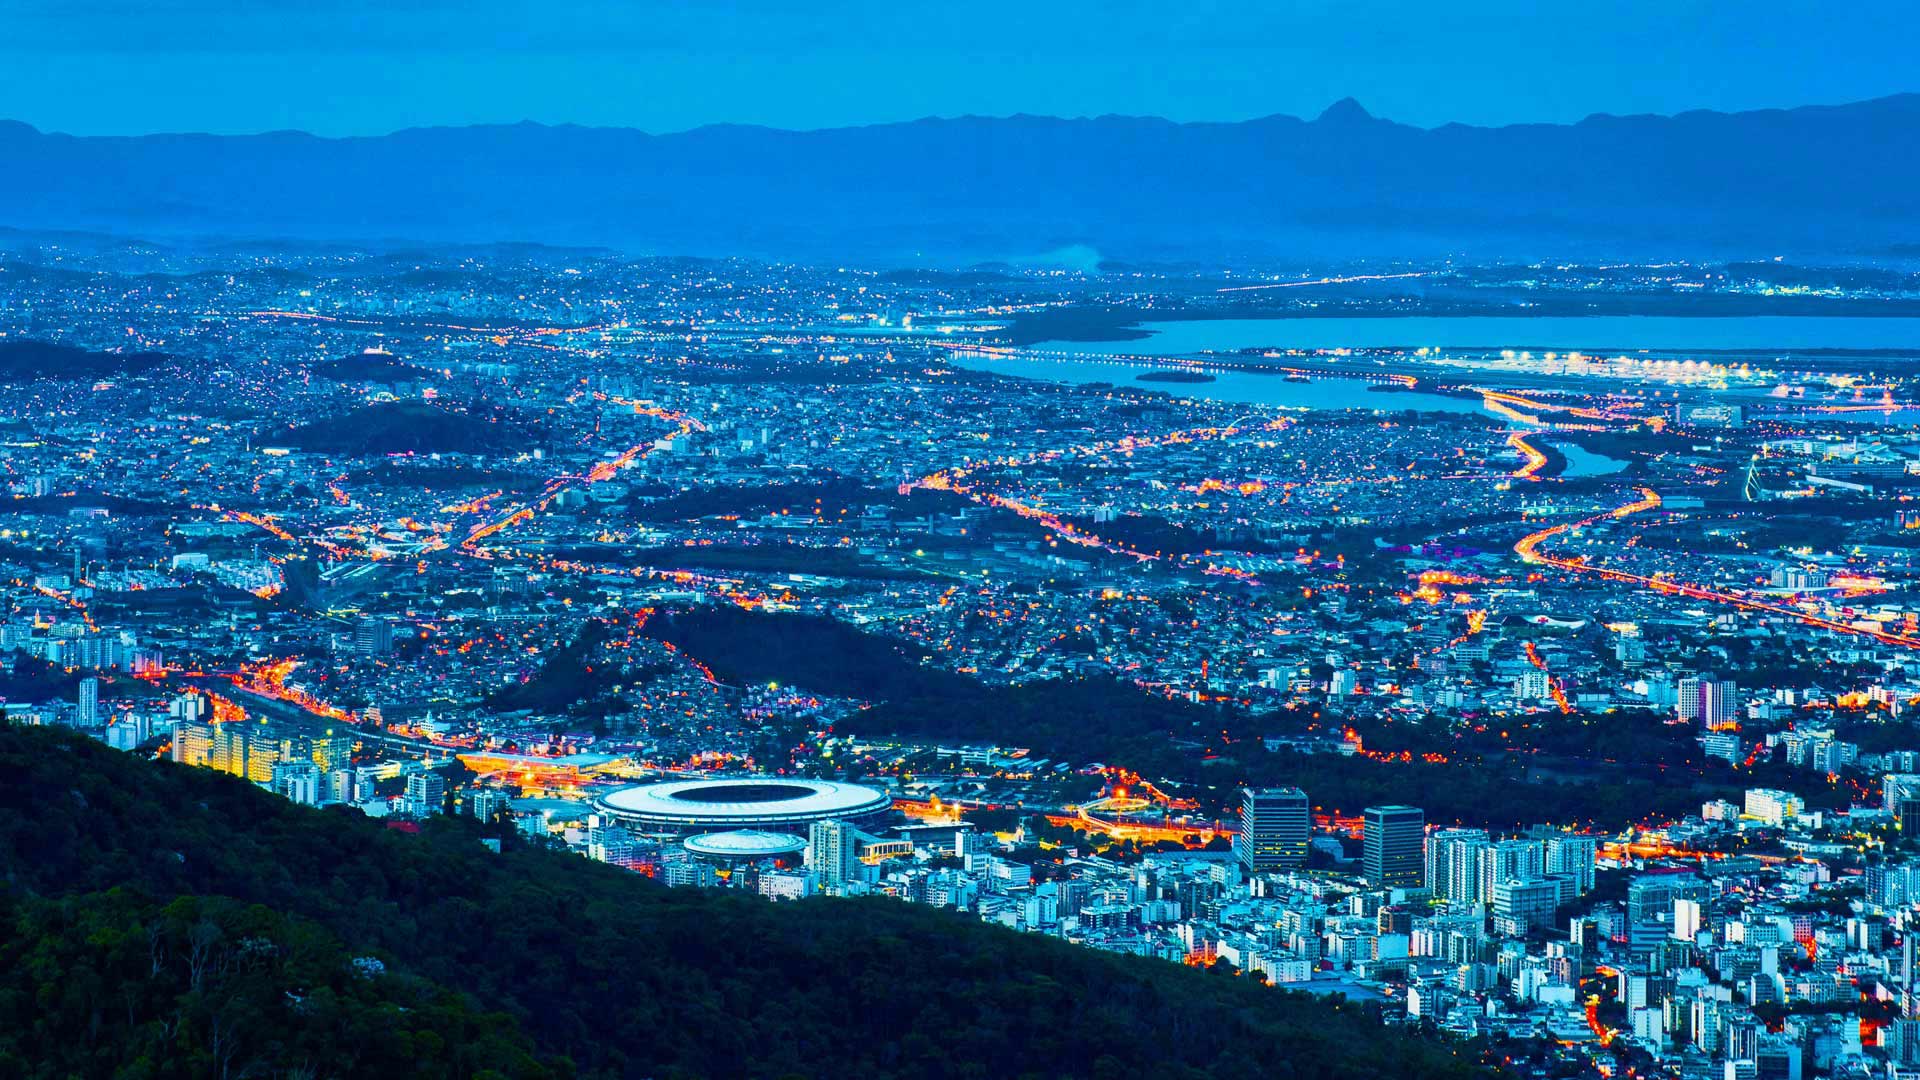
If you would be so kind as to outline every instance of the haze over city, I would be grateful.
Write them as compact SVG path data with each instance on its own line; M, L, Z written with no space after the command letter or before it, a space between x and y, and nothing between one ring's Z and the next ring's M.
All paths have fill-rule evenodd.
M1911 6L1390 4L587 4L0 0L0 918L0 1077L681 1079L710 1077L1918 1079L1920 1051L1920 112Z

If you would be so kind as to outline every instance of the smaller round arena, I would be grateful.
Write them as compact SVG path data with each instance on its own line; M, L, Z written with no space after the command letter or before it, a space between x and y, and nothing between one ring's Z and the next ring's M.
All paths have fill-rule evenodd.
M723 832L698 834L685 840L682 847L691 855L723 866L758 862L765 859L788 859L797 856L806 849L808 841L794 834L751 830L733 830Z

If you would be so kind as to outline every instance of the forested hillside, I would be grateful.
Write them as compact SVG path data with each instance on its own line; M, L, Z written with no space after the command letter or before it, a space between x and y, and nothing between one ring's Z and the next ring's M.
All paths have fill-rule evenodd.
M479 823L446 819L407 834L347 810L300 808L227 775L140 760L60 729L0 728L0 1073L31 1076L578 1077L824 1076L960 1078L1096 1076L1353 1078L1462 1077L1475 1073L1466 1049L1394 1033L1363 1007L1277 991L1224 973L1106 954L887 899L818 900L782 905L729 893L665 889L632 874L507 838L500 855L486 850Z

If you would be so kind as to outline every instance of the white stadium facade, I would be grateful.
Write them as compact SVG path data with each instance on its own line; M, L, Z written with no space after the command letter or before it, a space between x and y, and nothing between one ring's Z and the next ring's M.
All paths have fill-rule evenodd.
M885 791L837 781L756 777L677 780L636 785L616 790L593 800L595 809L642 834L682 836L744 830L803 834L816 821L839 820L858 825L878 824L892 809L892 797Z

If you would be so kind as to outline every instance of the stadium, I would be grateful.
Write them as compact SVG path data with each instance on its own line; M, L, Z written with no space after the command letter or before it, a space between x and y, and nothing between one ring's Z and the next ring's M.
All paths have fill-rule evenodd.
M887 792L857 785L825 780L748 778L680 780L637 785L616 790L594 800L595 809L644 834L686 836L704 833L750 830L803 834L814 821L840 820L859 825L878 824L892 808L892 798Z
M730 866L753 863L769 858L785 859L797 856L807 848L807 841L793 834L750 830L736 830L716 833L705 833L690 837L684 841L683 848L688 854L722 866Z

